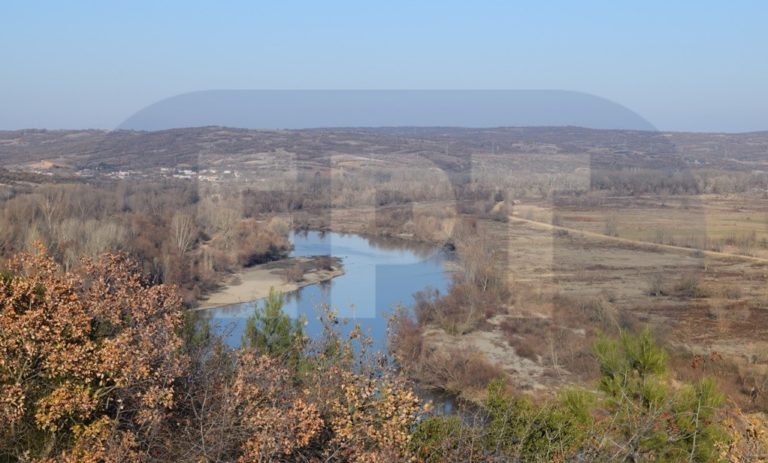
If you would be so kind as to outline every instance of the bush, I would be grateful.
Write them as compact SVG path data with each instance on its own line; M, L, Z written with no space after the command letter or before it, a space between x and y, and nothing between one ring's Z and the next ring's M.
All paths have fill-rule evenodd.
M504 372L497 366L488 362L484 356L479 352L458 347L450 349L430 350L424 345L422 325L400 313L390 323L390 348L401 368L408 372L410 376L416 378L424 385L430 388L444 391L456 395L472 396L483 389L493 380L503 376Z
M397 357L403 359L402 363L406 365L416 361L422 355L423 347L423 327L412 318L403 313L399 313L390 321L389 328L389 342L390 350L394 352Z
M531 360L535 362L538 361L538 357L537 353L531 345L523 340L519 340L516 338L511 338L507 341L514 349L516 354L521 357Z
M329 271L333 270L334 266L334 259L329 256L321 256L316 259L317 268L324 270Z
M123 255L109 255L96 262L85 261L77 272L60 273L52 259L41 246L36 255L22 254L12 259L9 273L0 280L0 423L0 458L20 461L55 457L70 461L103 461L107 455L135 460L139 442L148 440L152 431L169 417L174 400L174 380L183 373L187 360L181 349L182 301L172 287L164 286L146 286L138 275L138 267Z
M304 278L304 269L303 265L299 262L295 262L290 265L284 269L282 273L283 279L286 283L297 283L301 282Z
M422 356L417 363L410 368L411 372L416 376L422 378L424 382L432 387L457 396L462 395L469 397L473 396L476 392L481 391L493 380L503 376L503 371L497 366L488 362L480 352L457 348L451 350L429 353Z
M510 296L506 287L496 286L483 289L468 281L457 278L447 295L441 297L437 291L421 291L414 296L416 301L414 311L420 325L434 324L440 327L451 335L465 334L472 331L486 318L500 311Z
M409 433L415 426L420 403L402 376L381 365L355 356L363 350L326 326L325 336L306 347L300 325L282 313L282 299L274 291L248 322L242 349L231 349L196 314L182 317L182 302L171 286L146 286L125 256L108 256L96 263L87 262L76 272L60 273L52 259L44 254L17 256L0 281L0 461L397 461L410 461Z
M604 297L589 297L576 299L574 308L581 314L582 318L593 324L596 324L604 329L608 329L615 326L617 316L614 308Z
M742 291L740 287L735 285L730 285L722 288L722 294L725 298L734 300L742 298Z
M663 275L659 273L651 275L648 281L648 286L647 295L654 297L664 296L667 295L666 287L666 283Z
M426 463L441 463L448 460L449 456L455 453L462 447L461 440L463 424L460 417L455 416L434 416L426 418L420 422L412 434L410 447L418 461Z
M600 337L593 348L601 371L598 395L579 389L563 389L556 398L534 401L531 397L512 394L502 378L488 384L486 400L482 404L482 415L471 422L454 417L431 417L421 422L413 433L411 448L422 461L436 462L497 461L717 461L722 450L727 448L728 438L715 418L724 400L711 381L705 380L671 389L667 373L667 357L647 329L637 335L623 334L618 338Z
M683 298L701 298L708 297L709 293L702 287L698 276L691 274L683 276L679 281L677 281L673 288L673 293L677 296Z
M427 352L415 338L422 328L414 322L404 323L416 363L413 371L454 393L483 388L487 395L474 422L466 424L460 416L418 419L419 401L403 375L368 357L358 329L343 340L334 330L335 315L326 314L324 336L306 345L299 323L291 321L282 311L282 300L274 291L248 322L242 349L230 349L205 324L190 316L183 322L181 301L171 286L147 286L125 255L110 255L97 262L85 262L77 271L60 272L51 258L43 252L15 257L8 271L0 272L0 437L0 458L4 461L411 461L415 457L423 461L714 461L727 441L717 416L724 400L710 380L689 384L673 382L667 372L667 357L647 329L638 335L622 334L618 339L600 337L593 349L600 368L599 397L580 390L562 390L556 399L538 400L511 393L501 378L504 371L486 361L480 353L464 350Z
M536 405L527 397L515 397L505 392L505 384L500 380L489 385L485 408L490 415L485 438L485 448L496 451L500 450L505 454L518 456L524 461L558 461L574 455L577 449L582 447L590 429L592 420L591 410L592 400L586 392L575 390L568 390L562 393L560 399L541 405Z
M613 237L619 237L617 217L611 215L607 220L605 225L604 232L605 235Z
M595 343L594 349L602 373L599 388L606 396L604 404L606 410L613 418L607 431L623 438L606 450L620 459L647 459L652 458L667 461L711 461L716 455L716 445L725 441L724 431L712 419L723 402L723 397L716 390L713 382L705 379L695 385L687 385L675 391L668 388L667 365L667 354L657 346L648 327L637 336L623 333L619 340L602 337Z

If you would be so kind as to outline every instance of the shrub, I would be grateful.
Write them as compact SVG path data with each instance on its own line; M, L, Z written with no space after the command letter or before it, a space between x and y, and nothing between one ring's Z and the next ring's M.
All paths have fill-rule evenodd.
M538 361L538 356L536 352L533 347L529 344L525 342L509 342L514 348L517 355L524 358L534 361Z
M667 354L655 344L651 331L647 328L636 336L623 333L619 340L602 337L595 343L594 349L601 371L600 389L606 396L604 407L613 419L607 431L621 437L605 451L620 459L643 459L652 458L667 461L712 461L716 454L716 445L726 439L723 431L712 419L723 402L723 398L716 390L713 382L705 379L693 385L687 385L676 391L670 389L667 384Z
M461 436L464 432L461 417L455 416L434 416L423 419L412 433L410 447L417 459L425 463L441 463L448 460L449 455L453 454L462 447Z
M736 285L730 285L723 288L722 291L723 296L728 299L740 299L742 296L742 291L740 287Z
M181 349L182 303L175 291L167 286L146 286L138 275L138 268L124 255L109 255L96 262L85 261L77 272L62 274L44 248L39 247L37 255L21 254L10 261L11 273L0 281L0 423L0 455L10 457L11 461L53 457L74 461L100 461L110 456L136 460L140 445L170 414L175 395L174 381L183 371L187 360Z
M329 256L319 256L316 260L317 267L322 270L331 271L334 267L334 259Z
M286 283L298 283L302 281L304 277L304 269L303 265L299 262L294 262L294 263L285 268L282 273L283 279Z
M575 300L575 308L581 315L584 319L605 329L612 327L616 324L616 313L614 308L604 297L594 297L580 298Z
M455 395L471 396L476 392L485 388L489 382L503 376L503 371L497 366L488 362L480 352L457 348L449 350L429 353L423 356L415 367L411 369L414 374L423 378L425 383L433 387Z
M427 387L444 391L452 394L470 396L486 387L488 383L504 374L502 369L491 363L479 352L460 347L436 350L429 350L423 343L423 332L421 324L400 313L390 323L390 348L401 367Z
M396 356L402 359L406 364L415 361L422 355L423 345L423 327L412 318L403 313L399 313L389 322L389 342L390 350L394 352Z
M469 281L460 278L455 281L448 294L441 297L437 291L421 291L414 296L416 301L414 310L418 322L423 325L434 324L442 328L451 335L468 333L473 330L486 318L500 311L504 303L510 296L506 286L495 286L484 289Z
M531 397L512 393L502 378L489 383L482 409L483 415L471 422L453 417L432 417L424 420L415 429L411 443L414 454L424 461L692 461L700 462L716 461L727 446L728 438L715 418L724 400L711 381L705 380L671 389L667 373L667 356L646 329L637 335L623 334L618 338L600 337L593 348L602 374L598 387L600 395L577 389L562 389L556 398L534 401Z
M657 273L650 276L648 280L648 284L647 295L654 297L664 296L667 295L666 287L666 283L663 274Z
M552 320L543 318L536 316L535 317L507 319L501 322L500 327L505 336L508 345L514 349L516 355L537 362L539 359L539 354L543 354L548 348L551 340L551 334L553 327Z
M708 292L701 286L700 279L695 274L689 274L684 276L678 281L677 281L673 288L673 292L676 296L684 298L701 298L708 297Z
M485 408L490 415L485 440L486 448L509 455L517 455L524 461L537 461L562 460L573 455L584 443L592 422L591 409L592 401L589 395L583 391L569 390L563 392L558 400L541 405L536 405L527 397L522 396L516 397L505 392L505 384L501 381L496 381L489 386Z

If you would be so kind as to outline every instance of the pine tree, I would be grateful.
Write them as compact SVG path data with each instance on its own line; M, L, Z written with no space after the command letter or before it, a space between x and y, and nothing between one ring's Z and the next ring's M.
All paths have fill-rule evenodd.
M719 426L712 422L712 418L723 402L723 396L717 392L713 381L707 380L675 390L668 387L667 356L664 350L657 345L650 330L646 328L638 335L623 333L618 340L602 337L595 343L594 350L600 366L601 376L599 388L605 395L604 406L611 416L610 443L605 446L614 461L711 461L716 457L715 444L724 441L725 437Z
M242 340L242 346L253 349L262 354L271 356L285 358L288 362L292 359L297 360L304 343L304 335L301 320L293 320L283 312L284 300L282 294L271 288L268 296L265 300L263 306L257 306L253 314L247 319Z

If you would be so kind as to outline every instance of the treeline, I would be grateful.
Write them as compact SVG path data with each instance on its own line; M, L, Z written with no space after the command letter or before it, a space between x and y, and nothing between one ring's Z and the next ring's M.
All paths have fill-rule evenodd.
M499 167L498 172L479 172L482 184L491 185L500 190L510 199L538 199L556 196L562 198L577 197L587 200L591 197L598 199L605 196L641 196L645 195L672 196L687 196L707 194L725 194L748 193L764 195L768 192L768 172L741 172L706 169L687 169L623 168L609 169L592 166L574 170L559 168L555 164L550 172L543 172L535 168L530 171L516 172Z
M107 251L123 250L137 258L152 281L178 284L183 289L185 300L190 302L217 285L225 275L241 267L281 257L288 250L287 233L292 228L308 228L329 224L333 208L369 207L373 214L364 231L373 234L407 235L427 241L444 242L452 240L452 227L459 214L505 221L513 209L516 198L559 196L561 201L602 202L606 195L692 195L711 192L768 191L768 175L759 173L669 172L641 169L577 173L527 174L499 171L478 171L478 176L447 175L439 170L365 168L356 170L302 170L291 180L280 176L264 181L207 183L190 180L128 180L85 183L28 183L17 181L0 188L0 256L27 249L36 241L42 241L65 268L73 266L81 256L94 256ZM421 203L436 205L416 210Z
M734 172L703 169L662 170L652 169L626 169L609 171L600 169L594 169L591 174L591 190L596 191L607 191L614 195L627 196L651 194L668 195L687 195L743 193L752 191L763 193L768 191L768 172Z
M95 257L107 251L125 251L141 263L143 273L152 283L168 283L177 285L182 289L185 301L191 304L203 292L215 287L223 276L240 268L282 257L288 250L288 224L247 203L239 194L222 192L201 196L197 184L187 181L145 182L132 181L119 183L19 185L6 189L0 199L0 255L8 256L21 250L30 250L35 242L43 242L53 257L67 269L74 267L81 257Z
M327 331L319 340L309 340L302 331L303 323L290 320L282 311L281 296L273 293L248 321L241 348L231 350L201 322L185 317L180 298L170 286L147 284L136 267L125 255L109 255L64 273L43 250L13 258L0 279L0 431L0 461L19 462L269 461L384 462L409 461L442 462L490 461L703 461L757 457L761 451L759 434L722 425L722 397L707 379L691 384L673 383L666 373L666 353L655 345L650 333L599 338L592 349L601 374L595 389L566 389L557 398L534 400L511 390L501 378L489 378L486 397L472 415L431 415L401 375L366 353L366 341L357 329L342 339L333 328L339 322L331 311L320 314Z

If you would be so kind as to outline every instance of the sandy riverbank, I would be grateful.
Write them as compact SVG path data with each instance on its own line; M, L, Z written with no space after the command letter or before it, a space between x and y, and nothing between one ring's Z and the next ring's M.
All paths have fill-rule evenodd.
M301 257L285 259L251 267L243 270L232 276L232 280L238 283L225 286L210 294L192 310L201 310L256 300L268 296L271 287L282 293L294 291L302 287L323 282L344 274L343 266L340 259L334 258L331 269L321 268L316 264L322 256L315 257ZM300 265L305 269L302 281L292 282L287 282L283 275L286 269L296 265Z

